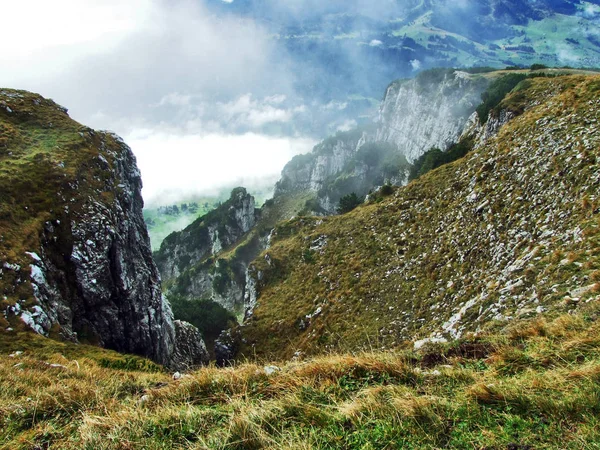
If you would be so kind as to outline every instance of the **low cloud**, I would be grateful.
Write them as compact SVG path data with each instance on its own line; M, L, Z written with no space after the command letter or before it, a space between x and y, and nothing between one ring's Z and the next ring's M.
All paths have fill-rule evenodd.
M415 60L411 60L410 63L411 66L413 71L417 71L421 69L422 65L421 61L420 61L416 59Z
M256 99L249 93L238 98L230 102L217 104L218 112L225 118L227 123L232 124L237 127L256 129L272 123L288 123L293 119L295 115L306 111L303 105L286 108L284 104L287 98L283 95L272 96L259 100Z
M333 13L344 13L350 11L374 19L385 20L398 14L408 9L403 3L396 0L332 0L328 1L318 0L263 0L265 7L270 11L275 11L279 13L293 14L297 17L318 17L324 14Z
M567 44L559 43L561 44L556 45L556 54L558 59L562 64L571 65L577 65L580 61L580 56L576 54L575 50L571 46Z
M598 15L600 14L600 5L593 4L589 3L585 3L587 4L584 4L583 9L581 13L582 16L588 18L594 18Z
M357 127L358 125L357 121L355 120L347 120L342 123L337 127L337 131L343 131L341 132L349 131Z
M293 98L293 74L286 68L284 55L276 54L275 43L268 32L253 20L229 15L214 15L200 0L97 0L90 2L75 0L20 0L3 5L3 24L0 30L0 85L38 92L68 107L73 118L94 128L112 130L123 136L134 151L143 175L145 200L150 203L161 203L169 197L211 192L236 184L275 182L285 163L297 153L310 151L314 141L298 136L291 122L308 111L302 102Z
M200 195L215 194L223 189L241 185L251 189L263 189L267 186L273 186L279 177L282 168L294 155L309 152L315 143L312 139L294 138L279 138L249 133L241 135L208 134L204 135L178 135L168 131L144 130L140 129L125 138L136 155L144 182L143 194L147 205L161 205L173 203L178 199Z

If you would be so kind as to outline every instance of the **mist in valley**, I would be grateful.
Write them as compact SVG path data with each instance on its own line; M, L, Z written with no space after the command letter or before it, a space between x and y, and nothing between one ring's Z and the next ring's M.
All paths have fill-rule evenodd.
M9 18L0 30L0 85L38 92L70 108L70 115L87 126L115 131L133 148L142 171L146 204L155 206L200 195L208 195L243 183L250 191L261 190L277 179L283 166L296 154L309 152L316 142L338 131L345 131L377 120L379 103L387 85L396 78L411 77L427 67L498 64L490 55L487 40L519 37L512 28L556 12L575 15L585 27L598 22L598 2L560 1L531 2L512 8L509 1L389 0L376 1L256 0L150 0L81 2L77 0L57 0L51 4L37 0L24 0L4 5L4 17ZM443 40L435 46L461 45L473 54L465 59L462 48L449 55L396 30L416 26L427 11L431 11L425 31L437 27L448 30L448 36L465 36L473 42ZM584 64L566 41L552 49L559 61L573 65ZM19 35L19 46L11 44Z

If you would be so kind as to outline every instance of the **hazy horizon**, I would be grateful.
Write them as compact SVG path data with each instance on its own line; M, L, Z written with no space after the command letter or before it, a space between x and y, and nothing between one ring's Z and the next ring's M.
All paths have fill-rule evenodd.
M277 0L132 0L124 3L116 0L57 0L50 3L39 0L22 0L4 5L5 22L0 30L0 86L34 91L69 108L72 118L93 128L111 130L122 136L135 152L144 179L144 197L148 205L170 203L173 197L207 193L245 183L249 189L275 181L286 162L296 154L309 152L315 143L329 134L373 120L387 83L436 65L484 65L493 45L484 48L484 34L496 36L528 19L524 11L503 14L497 22L471 20L486 12L484 2L436 0L435 25L449 28L448 37L464 35L477 41L455 45L471 45L475 50L458 61L428 48L427 39L420 43L396 31L394 23L412 24L413 13L425 4L415 0L347 1ZM592 44L596 41L600 5L577 1L564 5ZM568 39L545 39L540 42L558 64L585 64ZM508 32L509 41L521 32Z

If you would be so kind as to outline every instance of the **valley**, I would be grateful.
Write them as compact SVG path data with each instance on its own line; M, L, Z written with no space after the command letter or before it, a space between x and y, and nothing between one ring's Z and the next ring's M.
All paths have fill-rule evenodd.
M419 448L582 448L597 441L598 306L600 287L598 216L600 81L596 73L515 71L475 74L448 70L426 72L419 78L390 85L378 127L334 136L286 167L274 197L260 207L244 187L232 190L231 197L184 229L167 237L151 262L137 185L134 161L118 166L129 149L115 136L94 133L69 119L64 109L31 93L4 90L1 112L5 171L23 180L41 151L55 170L69 196L49 196L52 208L5 209L3 221L4 257L1 377L0 444L6 448L56 447L65 448L382 448L391 445ZM423 86L443 88L429 106L437 112L448 98L476 87L484 103L468 101L451 136L430 134L427 141L411 140L403 164L381 166L378 158L360 159L363 146L382 157L398 151L394 129L404 126L386 102L401 106ZM175 319L161 295L163 326L147 329L145 319L132 314L129 325L137 323L162 353L147 354L147 346L126 348L156 361L113 352L96 345L123 351L122 344L92 327L119 327L101 297L112 289L123 294L108 294L124 311L146 308L126 288L149 279L158 287L158 270L177 313L192 315L199 327ZM368 199L342 215L324 211L319 199L341 176L372 180ZM101 163L129 169L124 172L90 171L85 161L55 150L66 143L88 151ZM422 164L416 176L411 168L438 137L453 160ZM80 231L91 224L108 233L105 242L91 236L80 245ZM117 257L129 239L139 239L144 255ZM66 294L82 305L69 310L55 301ZM23 222L32 230L25 242L17 231ZM138 232L109 231L133 222ZM84 264L87 269L73 271L61 264ZM70 259L54 249L69 245ZM228 367L205 366L209 357ZM432 129L441 130L439 118L429 122ZM19 184L9 180L4 195ZM108 255L109 266L102 266L102 254ZM58 233L65 222L71 231ZM409 124L418 118L403 116Z
M49 6L32 0L26 36L8 39L26 9L8 4L1 59L0 88L0 450L27 449L473 449L484 450L595 449L600 435L600 0L393 0L385 1L247 0L141 1L133 5L108 1Z

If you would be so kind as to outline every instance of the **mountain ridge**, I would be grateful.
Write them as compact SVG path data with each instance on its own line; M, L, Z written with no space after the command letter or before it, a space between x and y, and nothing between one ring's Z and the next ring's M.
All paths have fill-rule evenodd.
M390 348L418 338L450 339L492 320L572 307L583 299L593 298L599 288L593 255L595 227L598 136L584 125L598 122L598 77L568 77L526 80L503 104L504 111L525 111L500 128L499 134L460 160L429 173L388 197L343 216L324 218L299 218L279 225L273 235L270 248L252 264L258 290L257 306L249 320L238 329L243 342L241 354L290 359L297 352L349 351L371 346ZM552 177L570 177L554 186ZM359 323L363 331L351 328ZM341 320L351 316L353 321Z
M278 222L296 216L336 214L339 200L345 195L353 192L363 196L375 190L370 196L371 200L382 200L376 188L385 184L404 185L414 170L402 155L407 151L414 157L420 155L427 156L429 142L459 143L441 155L454 158L461 156L474 146L482 145L513 117L522 113L523 106L513 101L511 108L503 109L488 102L485 109L475 98L487 93L486 89L512 89L518 82L533 77L555 77L568 73L577 74L582 71L558 69L486 71L472 70L472 74L448 69L427 71L410 81L403 80L391 84L381 106L381 120L377 126L339 133L317 145L311 154L296 156L282 171L282 177L276 186L274 198L265 204L255 229L219 254L214 255L203 263L191 265L184 270L184 274L168 286L167 296L176 302L210 299L234 313L240 322L250 315L256 302L257 272L248 269L253 259L272 243L273 229ZM410 147L397 147L395 132L387 137L392 143L377 141L377 136L395 128L387 123L393 118L405 132L400 140ZM230 348L236 347L235 338L226 332L217 343L223 361L233 354ZM413 98L424 94L428 99L413 116L406 114L404 101L399 97ZM214 294L213 283L217 276L226 281L220 294ZM496 88L500 80L511 79L505 88ZM461 104L459 118L453 114L455 104ZM427 133L425 141L416 135L413 139L414 133ZM181 239L181 249L191 243ZM426 161L423 167L415 173L421 173L430 162ZM165 250L161 257L172 259ZM501 91L497 103L508 91ZM459 101L463 93L467 97L465 101ZM430 120L429 113L440 119ZM165 272L162 278L169 279L170 275ZM486 120L479 120L479 114L483 114ZM441 121L449 127L438 126ZM228 295L232 297L227 300L221 298ZM224 206L221 215L229 208ZM199 284L197 280L209 280ZM190 288L202 285L202 289Z
M598 193L600 178L600 76L523 79L498 106L490 109L488 120L472 120L464 131L476 145L464 158L426 172L406 186L375 194L368 203L341 217L300 217L280 223L269 239L269 247L249 269L257 302L245 325L229 333L247 359L225 368L210 366L186 374L170 373L149 361L70 342L57 342L25 331L0 332L0 446L13 449L48 448L294 448L471 448L499 450L594 447L600 440L598 390L600 379L600 231ZM304 204L307 198L291 199L273 199L274 217ZM1 138L10 134L0 110ZM363 302L352 303L352 295L360 295Z

